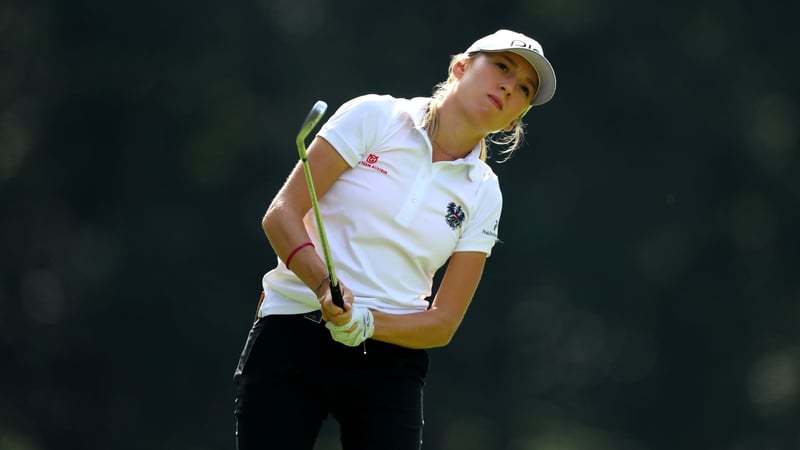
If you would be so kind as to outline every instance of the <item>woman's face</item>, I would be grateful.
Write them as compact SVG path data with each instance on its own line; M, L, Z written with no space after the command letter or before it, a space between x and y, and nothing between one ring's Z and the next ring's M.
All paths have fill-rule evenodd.
M539 84L538 74L524 58L512 52L479 53L475 58L455 64L454 73L459 79L458 91L467 107L487 128L489 132L512 127L521 114L530 106Z

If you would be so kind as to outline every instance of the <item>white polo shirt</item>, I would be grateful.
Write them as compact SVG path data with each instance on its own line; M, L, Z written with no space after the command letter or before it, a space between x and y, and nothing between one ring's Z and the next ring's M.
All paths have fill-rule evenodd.
M432 162L432 147L425 130L420 125L431 98L402 99L371 94L355 98L341 105L318 133L335 148L350 166L318 201L337 276L354 294L356 303L384 312L397 314L410 313L427 309L434 276L454 252L470 251L490 254L496 240L502 204L502 198L497 177L488 165L479 159L479 145L467 157L451 162ZM315 294L278 259L278 266L263 276L263 288L267 294L258 315L306 313L320 308ZM312 210L304 218L304 224L318 254L323 255Z

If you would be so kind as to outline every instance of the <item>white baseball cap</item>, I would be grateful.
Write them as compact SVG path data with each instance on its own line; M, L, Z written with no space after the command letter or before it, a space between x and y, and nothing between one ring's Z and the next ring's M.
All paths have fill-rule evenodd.
M505 29L501 29L490 35L480 38L467 49L465 53L482 52L494 52L511 51L525 58L532 66L539 76L539 86L532 102L532 106L541 105L551 100L556 90L556 78L554 70L550 62L546 59L541 45L535 40L522 34Z

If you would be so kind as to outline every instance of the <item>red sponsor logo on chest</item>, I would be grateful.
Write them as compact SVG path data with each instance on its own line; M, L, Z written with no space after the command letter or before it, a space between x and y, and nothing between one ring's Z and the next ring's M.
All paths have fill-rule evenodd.
M366 158L358 163L362 166L374 170L384 175L388 174L388 171L382 167L377 166L376 164L380 158L374 154L369 154Z

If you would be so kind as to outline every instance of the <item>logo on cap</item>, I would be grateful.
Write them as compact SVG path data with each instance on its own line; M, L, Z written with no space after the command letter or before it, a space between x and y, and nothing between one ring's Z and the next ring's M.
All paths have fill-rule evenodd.
M524 41L517 39L513 39L509 47L521 47L536 52L538 55L539 51L538 48L535 47L531 44Z

